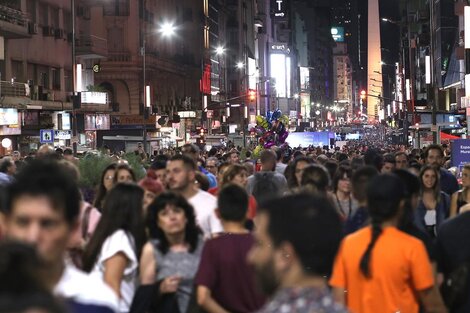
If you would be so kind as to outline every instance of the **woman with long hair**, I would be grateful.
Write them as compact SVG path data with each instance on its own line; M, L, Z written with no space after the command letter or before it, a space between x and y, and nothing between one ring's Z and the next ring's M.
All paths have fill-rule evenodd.
M298 156L294 161L290 163L286 169L284 174L287 180L288 186L289 189L292 190L301 186L301 179L303 171L306 167L314 163L314 160L310 158L303 156Z
M85 250L83 260L83 270L102 279L115 291L119 298L119 312L128 312L135 292L138 274L138 261L145 239L145 230L142 211L144 191L138 185L131 183L118 183L110 190L105 199L102 216L92 237Z
M193 295L193 282L198 268L203 246L203 239L201 231L197 226L193 207L189 204L185 198L172 192L164 192L158 196L148 208L147 225L151 240L145 244L140 261L140 278L141 288L154 285L158 296L150 292L151 299L156 299L153 304L153 311L161 313L167 313L177 312L184 313L193 308L190 301ZM144 301L135 299L132 308L141 307L132 312L149 311L148 307L142 308Z
M106 195L111 189L114 185L117 164L113 163L105 168L102 173L93 204L94 207L101 211L103 206L103 201Z
M337 170L332 182L333 190L333 196L335 200L336 205L341 215L344 219L348 219L354 214L358 207L357 201L353 198L352 193L351 181L352 175L352 169L348 166L341 165Z
M421 170L419 177L421 190L420 192L421 198L414 215L414 222L420 229L426 231L434 239L437 235L437 231L441 223L449 216L450 210L450 196L440 190L440 175L438 169L430 165L426 165Z
M447 312L434 282L433 271L425 247L421 241L399 230L398 227L407 194L402 181L394 174L382 174L372 179L367 188L367 199L371 222L371 226L366 227L346 237L343 241L335 261L332 277L330 281L335 298L338 302L346 304L350 311L355 313L398 312L418 313L420 302L426 312Z
M122 163L118 165L117 164L116 170L115 177L114 179L115 183L130 182L136 182L136 177L135 173L131 167L126 163Z
M470 203L470 191L469 193L470 185L470 162L464 165L462 172L462 189L454 193L451 198L450 217L452 217L460 213L460 209L465 205Z

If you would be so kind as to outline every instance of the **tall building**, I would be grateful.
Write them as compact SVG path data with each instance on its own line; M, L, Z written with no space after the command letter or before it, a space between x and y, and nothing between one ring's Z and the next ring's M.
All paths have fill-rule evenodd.
M335 47L333 49L333 74L334 96L334 102L335 104L333 108L336 112L336 116L341 116L344 122L351 118L353 110L352 86L352 68L350 58L348 54L347 43L337 42Z
M382 97L382 75L381 73L382 67L380 27L379 6L379 0L369 0L368 5L368 37L367 60L368 67L367 68L367 114L370 122L377 122L384 119L384 110L382 106L381 95Z
M70 112L72 108L70 96L72 88L72 79L71 32L71 11L69 2L64 5L61 1L3 1L0 5L0 141L5 140L0 150L0 154L10 153L12 149L19 149L24 153L38 148L41 143L40 129L50 129L61 131L60 136L56 136L56 141L65 144L71 137L70 130L71 125ZM49 133L46 137L51 141ZM77 48L82 46L80 41Z
M326 110L327 106L333 105L334 98L333 73L333 55L332 51L334 43L331 33L331 28L332 24L331 17L330 5L329 1L310 1L300 0L296 2L297 10L305 24L305 30L307 38L308 61L309 75L310 93L311 103L320 104L322 110Z

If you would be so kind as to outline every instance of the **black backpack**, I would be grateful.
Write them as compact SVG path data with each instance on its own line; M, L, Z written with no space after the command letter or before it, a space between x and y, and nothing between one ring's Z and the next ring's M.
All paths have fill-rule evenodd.
M446 276L444 281L440 288L441 293L444 301L446 305L451 311L457 309L467 301L469 296L470 284L470 262L464 262L447 275Z
M254 174L254 184L252 194L255 198L258 203L268 199L272 197L278 196L279 189L274 180L274 172L259 172Z

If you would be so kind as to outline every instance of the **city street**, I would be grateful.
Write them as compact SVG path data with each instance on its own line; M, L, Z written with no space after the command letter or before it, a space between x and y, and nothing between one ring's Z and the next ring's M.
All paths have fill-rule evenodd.
M1 0L0 13L0 313L194 313L285 313L470 312L470 151L469 127L470 97L470 2L466 0L444 1L410 0L43 0Z

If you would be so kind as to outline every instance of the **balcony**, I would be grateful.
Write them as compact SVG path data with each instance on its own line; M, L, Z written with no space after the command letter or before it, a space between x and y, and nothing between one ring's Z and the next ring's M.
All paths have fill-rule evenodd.
M27 15L18 10L2 5L0 5L0 35L8 39L19 39L26 38L30 37L28 26L28 20Z
M131 55L129 52L123 51L121 52L109 52L108 55L107 61L110 62L119 62L117 63L130 62L131 60Z
M0 81L0 97L30 97L30 89L28 85L29 84L21 83L4 81Z
M105 58L108 56L107 41L106 39L102 38L92 35L80 35L76 42L76 55L81 57L84 59L94 59Z

